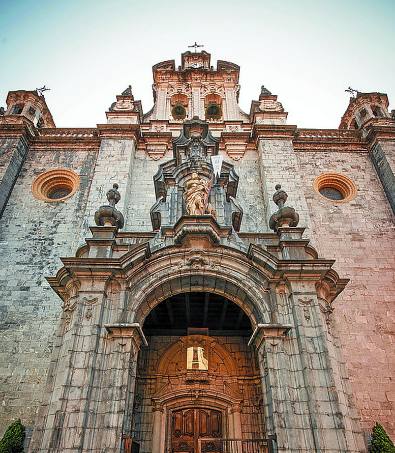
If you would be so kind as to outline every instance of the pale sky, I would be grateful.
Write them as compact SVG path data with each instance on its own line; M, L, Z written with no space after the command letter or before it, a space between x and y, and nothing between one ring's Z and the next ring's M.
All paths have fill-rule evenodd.
M196 41L212 54L212 65L219 59L231 61L241 66L240 107L249 113L251 100L258 98L262 83L279 97L289 115L287 123L310 128L337 128L350 96L343 91L350 85L362 92L377 91L388 93L390 108L395 108L395 0L239 0L162 1L153 0L0 0L0 105L5 106L7 91L22 89L30 90L45 85L52 89L44 95L58 127L91 127L106 121L105 112L118 94L131 83L135 99L142 99L144 113L152 108L152 66L160 61L174 59L180 65L180 54Z

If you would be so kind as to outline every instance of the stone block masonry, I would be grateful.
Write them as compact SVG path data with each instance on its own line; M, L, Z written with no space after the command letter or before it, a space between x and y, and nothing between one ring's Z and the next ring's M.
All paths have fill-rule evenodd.
M393 380L394 367L393 342L395 320L393 310L395 299L395 279L394 268L395 246L395 231L391 209L379 179L367 153L311 152L307 153L297 152L304 186L304 192L309 208L312 227L312 239L321 256L336 259L335 269L343 276L351 279L344 291L334 302L333 325L332 333L341 344L343 356L364 430L368 432L377 420L384 424L390 434L395 435L395 408L393 398L394 385ZM313 185L315 178L325 172L338 172L351 178L357 187L357 194L354 199L346 203L327 200L314 190Z
M45 383L53 342L54 332L58 322L61 309L61 301L46 282L45 277L55 274L61 265L59 257L74 254L78 244L78 237L75 233L81 229L88 193L95 164L96 152L87 150L75 151L63 150L59 151L32 151L28 155L20 173L0 222L0 348L0 436L13 418L20 417L27 426L33 425L37 409L42 397L42 390ZM32 194L31 185L35 177L46 170L60 167L67 168L76 172L80 177L80 187L74 196L62 202L49 203L38 200Z

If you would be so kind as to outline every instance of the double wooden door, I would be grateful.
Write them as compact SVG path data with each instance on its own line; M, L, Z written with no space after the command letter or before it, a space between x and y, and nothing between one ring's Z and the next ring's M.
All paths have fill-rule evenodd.
M202 438L218 439L223 437L222 427L223 423L221 411L203 408L187 408L173 411L171 417L171 444L170 453L201 453L199 450L199 439ZM222 450L220 442L213 440L208 442L202 442L202 452L209 451L214 453Z

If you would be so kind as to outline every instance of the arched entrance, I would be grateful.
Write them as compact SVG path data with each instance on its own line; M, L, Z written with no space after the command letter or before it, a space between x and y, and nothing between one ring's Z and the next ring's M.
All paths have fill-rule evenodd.
M165 299L153 308L144 320L143 329L149 346L139 352L136 375L136 387L133 416L133 437L139 445L141 453L187 452L194 453L206 451L215 452L225 451L222 439L259 439L264 437L263 403L260 373L254 350L247 345L252 333L251 320L238 305L222 295L203 291L195 291L175 294Z

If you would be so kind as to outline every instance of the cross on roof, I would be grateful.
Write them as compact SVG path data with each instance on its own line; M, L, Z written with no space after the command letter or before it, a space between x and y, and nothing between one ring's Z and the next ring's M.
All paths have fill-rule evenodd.
M193 48L195 49L195 53L197 52L197 48L204 47L204 45L198 45L196 41L195 42L193 45L188 46L188 48Z

